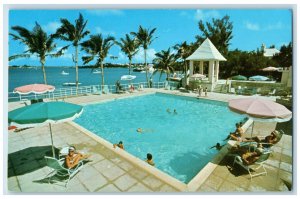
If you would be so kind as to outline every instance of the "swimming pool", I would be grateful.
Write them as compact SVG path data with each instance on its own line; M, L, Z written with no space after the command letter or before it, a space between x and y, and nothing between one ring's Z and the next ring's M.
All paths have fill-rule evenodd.
M183 182L188 183L214 156L219 151L209 148L219 142L224 145L223 139L227 136L229 132L235 130L235 123L242 120L243 116L230 111L226 102L221 102L158 93L148 95L119 99L97 104L87 105L84 107L84 111L80 118L76 119L75 122L92 132L112 143L116 143L122 140L126 151L139 158L144 161L147 153L151 153L156 167ZM143 132L139 133L135 130L142 128ZM168 113L167 109L171 110ZM174 108L177 113L174 113Z

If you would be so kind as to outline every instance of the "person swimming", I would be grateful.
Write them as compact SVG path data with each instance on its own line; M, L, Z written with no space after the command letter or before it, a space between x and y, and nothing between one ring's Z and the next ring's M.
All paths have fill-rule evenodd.
M218 150L222 150L220 149L225 145L221 145L220 143L218 143L214 146L210 147L210 149L215 148Z
M153 160L152 154L148 153L147 154L147 159L144 161L146 162L150 165L155 166L155 164Z
M138 128L136 131L139 133L150 132L154 132L153 129L146 129Z
M122 141L121 141L117 144L117 143L112 145L114 146L112 147L116 148L116 146L122 149L124 149L124 146Z

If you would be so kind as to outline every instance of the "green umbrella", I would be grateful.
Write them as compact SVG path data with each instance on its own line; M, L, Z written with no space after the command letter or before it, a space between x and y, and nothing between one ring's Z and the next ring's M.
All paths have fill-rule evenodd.
M241 75L237 75L230 78L233 80L247 80L247 77Z
M83 107L78 105L73 104L64 102L41 102L43 103L38 103L23 107L9 112L8 115L8 121L11 125L16 126L21 128L30 127L40 126L44 125L49 124L51 138L52 146L53 157L55 157L52 134L51 124L54 124L63 122L70 121L80 116L83 110Z

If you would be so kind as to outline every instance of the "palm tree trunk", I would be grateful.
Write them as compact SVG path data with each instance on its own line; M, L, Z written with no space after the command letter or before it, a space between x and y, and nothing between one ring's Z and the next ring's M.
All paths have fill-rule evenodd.
M102 84L102 91L104 88L104 75L103 62L102 61L100 62L101 66L101 73L102 81L101 86Z
M132 61L130 57L129 62L129 75L131 75L131 63Z
M79 80L78 75L78 46L75 46L75 63L76 77L76 96L78 93L78 82L79 84L78 78Z
M43 58L41 58L40 61L42 68L44 80L44 82L47 86L47 81L45 68L44 63L45 65L45 59Z
M148 49L144 49L144 54L145 66L145 70L147 68L147 64L146 55L146 50ZM150 83L148 79L148 70L146 70L146 79L148 87L149 89L150 87Z

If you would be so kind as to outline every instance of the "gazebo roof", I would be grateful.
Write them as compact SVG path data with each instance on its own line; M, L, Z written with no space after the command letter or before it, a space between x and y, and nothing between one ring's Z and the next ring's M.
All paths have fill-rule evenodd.
M223 56L216 48L211 41L207 38L194 53L187 58L187 60L202 61L215 60L222 61L226 61L226 60Z

